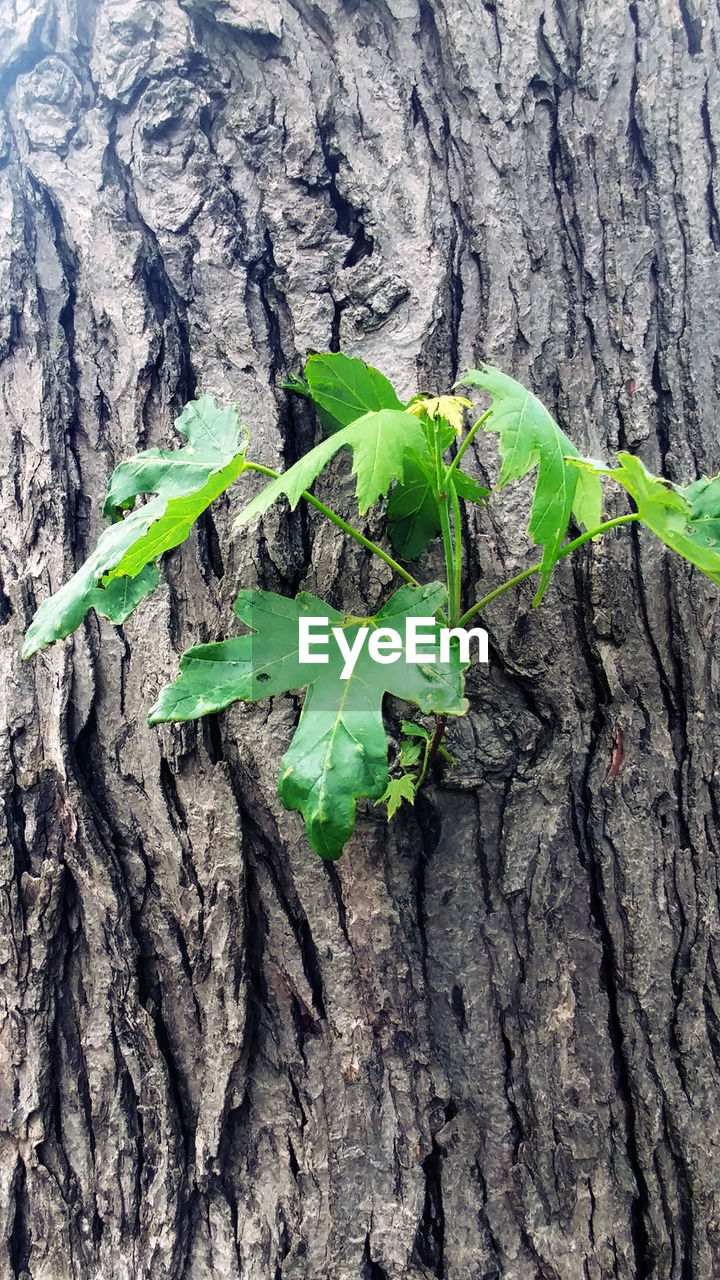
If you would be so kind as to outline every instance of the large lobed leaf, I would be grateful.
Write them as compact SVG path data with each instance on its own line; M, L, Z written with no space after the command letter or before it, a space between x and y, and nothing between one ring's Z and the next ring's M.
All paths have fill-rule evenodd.
M634 500L640 520L674 551L699 568L716 583L720 583L720 475L713 478L702 477L684 489L650 473L639 458L625 452L618 452L619 467L613 468L590 459L572 459L572 465L582 473L609 476L619 482Z
M246 450L236 409L220 409L209 395L186 405L175 424L188 443L178 450L150 449L117 466L110 480L102 512L115 522L101 534L94 552L70 580L39 607L26 634L23 656L27 658L45 645L70 634L80 625L90 607L117 624L123 622L143 597L153 590L160 578L152 563L164 552L182 543L199 514L243 471ZM137 496L156 494L148 503L129 511Z
M188 403L175 421L175 428L188 442L180 448L167 450L156 448L148 449L117 466L110 479L103 506L103 514L113 519L139 495L153 493L171 499L198 493L211 477L222 471L235 459L244 455L245 439L241 440L242 429L235 406L220 408L209 394Z
M566 534L571 514L589 530L600 522L602 496L599 481L587 472L581 480L579 470L569 465L570 458L579 456L577 450L540 401L518 382L490 366L483 365L478 369L470 369L459 382L480 387L493 397L485 430L499 435L499 446L502 465L498 488L525 475L536 467L538 471L532 503L528 531L533 540L543 547L541 581L534 603L540 603Z
M387 742L382 717L382 703L385 692L412 702L426 712L462 715L467 707L458 655L453 649L450 664L407 664L404 653L393 665L380 665L368 654L367 639L351 675L342 680L343 659L332 637L328 645L329 663L310 667L299 660L298 627L300 617L327 617L329 627L341 626L350 645L362 625L374 628L391 625L403 636L406 618L432 616L445 604L445 588L435 583L422 588L402 587L372 619L346 617L316 597L302 592L294 601L267 591L241 590L235 605L235 612L255 633L192 648L182 656L178 678L164 689L149 714L150 723L187 720L225 707L234 700L258 701L270 695L309 686L298 727L280 766L279 795L285 807L302 812L311 844L323 858L338 858L354 827L356 800L361 797L380 798L388 785ZM429 649L440 659L437 640Z
M402 410L381 410L367 413L321 442L296 463L269 484L241 511L235 523L241 525L267 510L280 496L286 496L292 509L330 460L345 445L353 450L353 473L357 482L356 492L359 512L363 515L373 503L386 494L394 479L402 480L406 456L428 454L427 440L417 419Z

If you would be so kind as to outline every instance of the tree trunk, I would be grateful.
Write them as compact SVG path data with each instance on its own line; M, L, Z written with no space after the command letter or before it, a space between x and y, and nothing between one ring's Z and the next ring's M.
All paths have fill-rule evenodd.
M342 349L380 367L404 393L445 388L472 362L485 358L533 386L583 452L607 456L626 447L679 483L719 470L720 20L712 0L483 0L5 0L0 19L4 119L0 136L0 344L2 395L0 615L6 723L0 741L4 799L0 952L0 1279L45 1280L644 1280L706 1280L720 1273L720 1009L718 937L718 588L633 525L564 560L539 611L527 584L486 611L492 664L470 678L471 715L450 726L454 762L387 826L370 803L340 863L322 864L276 796L277 762L288 744L300 699L289 695L184 726L147 727L146 710L188 645L233 633L232 599L240 585L310 591L364 613L389 595L391 577L308 513L277 508L233 541L234 490L164 562L163 586L118 631L92 615L75 637L22 664L19 642L34 610L91 550L102 524L98 501L113 465L139 448L176 443L171 418L199 390L238 404L261 462L287 466L314 441L314 416L279 386L311 350ZM526 491L519 486L468 521L469 602L530 562ZM473 446L478 476L497 476L492 440ZM331 489L340 503L350 492L339 468Z

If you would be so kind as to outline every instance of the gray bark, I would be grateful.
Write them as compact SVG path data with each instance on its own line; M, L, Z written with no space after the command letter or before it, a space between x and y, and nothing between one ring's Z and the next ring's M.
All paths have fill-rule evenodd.
M98 499L113 465L139 448L173 442L172 415L199 390L239 404L260 461L287 465L314 440L314 420L278 387L311 348L341 347L382 368L404 393L445 387L480 357L531 383L585 453L628 448L679 483L719 470L719 13L711 0L475 0L5 0L0 6L0 317L3 687L0 993L0 1276L37 1280L492 1280L705 1280L720 1273L717 588L633 526L563 563L540 611L525 588L490 609L491 670L470 677L471 713L449 733L456 764L433 779L416 807L386 826L369 804L338 867L321 864L275 796L277 767L298 712L298 697L235 708L197 725L148 729L145 712L186 646L232 632L231 601L239 585L314 590L339 606L375 608L391 580L307 513L275 510L239 540L230 537L233 496L219 502L183 549L166 558L163 585L119 631L92 617L76 636L23 665L19 643L34 609L89 552L101 527ZM531 562L523 531L528 495L519 488L468 521L469 600ZM497 475L491 440L474 448L478 475ZM350 488L338 470L330 492L342 503Z

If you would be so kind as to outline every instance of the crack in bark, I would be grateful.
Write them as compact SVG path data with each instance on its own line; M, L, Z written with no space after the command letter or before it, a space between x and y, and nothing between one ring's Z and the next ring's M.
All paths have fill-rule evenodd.
M720 250L720 218L715 197L715 182L718 169L717 158L717 149L713 136L708 105L708 84L706 80L701 112L703 130L710 158L706 198L708 213L708 235L715 250Z
M442 1170L443 1156L442 1151L433 1135L431 1152L422 1163L422 1167L425 1180L425 1198L413 1248L413 1258L430 1270L430 1274L438 1280L445 1280L444 1252L445 1222L442 1193Z

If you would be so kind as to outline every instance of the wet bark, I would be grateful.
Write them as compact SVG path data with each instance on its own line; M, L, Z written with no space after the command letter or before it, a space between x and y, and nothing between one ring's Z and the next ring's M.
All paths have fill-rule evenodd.
M471 715L450 727L455 764L434 776L418 804L387 827L369 804L339 865L322 865L275 794L277 767L300 706L291 695L184 727L147 728L145 711L189 644L229 634L236 588L310 589L363 613L386 597L390 579L306 512L273 511L239 540L230 538L231 494L165 562L163 585L119 631L92 617L75 638L21 664L19 643L34 609L90 551L101 526L98 500L112 466L139 448L173 442L172 415L199 390L239 403L261 462L287 465L315 439L313 417L279 388L310 349L341 348L381 367L404 393L445 387L480 357L530 383L586 453L628 448L679 483L719 470L720 293L718 10L710 1L528 0L6 0L0 11L0 240L2 796L0 985L0 1276L37 1280L428 1280L704 1280L719 1272L718 588L631 526L563 563L540 611L525 586L487 611L491 669L470 677ZM527 494L511 492L468 521L469 602L530 562L524 530ZM473 450L478 476L497 475L488 439ZM340 503L350 490L339 469L329 489Z

